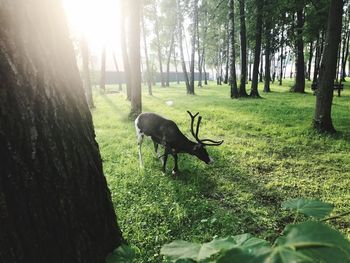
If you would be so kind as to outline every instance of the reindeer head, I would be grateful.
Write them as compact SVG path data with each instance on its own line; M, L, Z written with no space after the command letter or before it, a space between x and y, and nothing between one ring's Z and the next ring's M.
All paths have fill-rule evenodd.
M194 130L194 123L195 119L199 113L198 111L195 115L192 115L190 111L187 111L191 118L191 132L193 136L196 140L197 142L194 146L192 150L192 154L207 164L209 164L213 162L213 160L209 155L205 147L206 146L218 146L222 144L224 140L220 141L215 141L208 139L202 139L202 140L198 138L199 129L202 118L200 115L198 118L196 129L196 133Z

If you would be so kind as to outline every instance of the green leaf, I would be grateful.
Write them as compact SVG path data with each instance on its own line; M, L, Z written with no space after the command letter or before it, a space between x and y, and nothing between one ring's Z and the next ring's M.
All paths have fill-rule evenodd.
M234 262L240 263L244 262L246 263L251 262L254 258L254 256L243 250L239 248L233 248L233 249L226 251L219 256L216 262L217 263L236 263Z
M276 263L285 263L296 262L294 263L301 262L305 263L310 262L314 262L311 258L289 247L283 246L277 246L271 250L271 252L266 258L265 257L263 262Z
M284 246L292 248L305 255L311 258L326 262L349 262L350 256L350 241L337 231L322 223L318 222L306 222L296 225L288 225L284 232L285 238L279 239L277 243L281 246Z
M286 209L296 210L299 214L300 213L319 219L321 219L330 214L334 208L332 204L327 203L316 200L312 200L301 198L297 198L299 199L294 199L286 201L282 203L282 207Z
M109 255L106 259L106 263L132 263L135 257L135 251L130 247L126 245L122 245L115 249L112 254Z
M201 244L192 243L183 241L175 241L162 247L161 253L167 257L172 261L175 262L180 259L191 259L198 262L209 258L212 256L224 251L230 250L234 248L239 248L243 250L247 253L251 253L263 247L268 247L269 245L267 241L263 240L253 237L249 234L243 234L241 235L233 236L225 238L217 239L207 243Z
M192 243L184 241L178 240L179 241L174 241L169 244L164 245L161 249L160 253L166 256L170 261L175 262L180 259L191 259L196 261L201 247L201 245L196 243Z

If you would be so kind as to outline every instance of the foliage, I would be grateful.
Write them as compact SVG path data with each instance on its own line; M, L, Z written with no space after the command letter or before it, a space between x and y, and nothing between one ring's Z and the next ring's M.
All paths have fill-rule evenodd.
M294 199L283 202L282 205L283 208L295 210L298 213L302 213L308 216L315 217L313 218L321 219L325 217L330 214L333 209L333 205L316 200L305 199L303 198L297 198L299 199Z
M320 222L307 221L296 225L287 225L281 236L277 238L272 247L266 240L258 239L246 234L220 239L215 239L210 242L202 244L193 243L182 241L175 241L162 247L161 252L166 258L172 262L178 262L181 260L191 260L195 262L215 262L219 263L230 262L262 262L276 263L283 262L287 263L292 262L347 262L350 258L350 241L345 238L341 233ZM282 207L295 209L297 211L313 217L321 218L327 215L332 211L333 207L326 203L314 200L309 200L301 198L284 202Z
M162 174L160 161L155 156L152 141L145 139L143 149L145 167L142 171L138 165L136 140L133 121L128 120L129 105L123 93L109 93L109 91L118 91L118 86L107 86L107 91L105 95L94 92L95 109L93 111L94 126L103 161L104 170L111 193L119 223L125 238L135 250L136 262L162 262L160 251L161 246L174 240L184 240L200 243L208 242L215 236L223 237L248 233L272 243L287 224L293 223L294 218L289 211L279 208L282 202L299 196L326 201L335 205L334 215L349 211L350 195L348 189L350 189L350 141L349 104L350 88L349 81L345 82L345 88L342 97L334 97L333 118L339 133L333 136L316 134L310 127L310 121L313 115L315 99L310 88L310 82L307 83L306 94L301 95L291 94L288 90L293 81L285 80L283 86L271 85L272 92L264 95L264 99L258 100L240 99L234 102L228 97L229 87L225 85L217 86L210 82L209 86L197 89L197 96L185 96L185 86L171 83L171 88L163 89L156 85L153 97L147 95L147 88L143 94L143 111L157 112L175 121L183 132L191 139L190 124L186 110L199 111L203 117L200 134L204 136L226 141L221 147L207 149L216 162L210 167L188 155L179 155L180 175L175 178L171 176L171 163L169 163L167 175ZM349 217L328 221L333 226L350 237ZM167 105L166 101L173 101L172 107ZM300 215L298 221L304 219Z

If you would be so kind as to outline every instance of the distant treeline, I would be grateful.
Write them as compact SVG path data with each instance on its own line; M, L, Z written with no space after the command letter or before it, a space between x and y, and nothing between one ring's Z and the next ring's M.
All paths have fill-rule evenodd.
M116 84L125 83L125 81L124 72L110 71L106 71L106 78L105 83L108 84ZM176 73L177 72L169 72L169 82L177 82L177 81L181 82L185 81L184 73L180 72ZM92 84L94 85L98 85L100 80L100 73L99 71L96 71L92 72ZM161 82L161 74L159 73L153 73L153 81L156 82ZM199 74L197 71L194 75L195 82L199 80ZM166 73L163 73L163 78L166 79ZM209 73L206 73L207 77L208 80L209 78ZM204 79L204 73L202 73L202 79ZM143 81L145 81L144 76L143 77Z

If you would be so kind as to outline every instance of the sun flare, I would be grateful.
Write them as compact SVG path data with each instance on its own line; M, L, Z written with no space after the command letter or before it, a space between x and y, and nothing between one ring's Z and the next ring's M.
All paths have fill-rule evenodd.
M120 33L120 29L119 0L64 0L63 2L72 37L75 38L79 38L82 34L87 39L91 52L97 54L105 46L109 49L118 50Z

